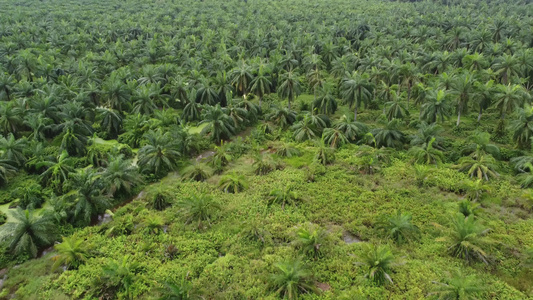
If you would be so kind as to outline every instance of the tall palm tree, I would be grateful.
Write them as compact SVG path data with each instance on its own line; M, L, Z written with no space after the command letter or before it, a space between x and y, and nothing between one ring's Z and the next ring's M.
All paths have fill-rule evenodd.
M492 104L496 91L493 80L489 80L484 85L479 82L474 83L475 89L474 94L475 92L474 98L476 102L476 106L478 107L479 112L477 120L478 124L480 122L483 111L489 108Z
M271 93L272 85L272 83L269 77L269 76L264 69L265 68L261 65L259 68L258 73L253 79L250 83L251 83L250 91L259 97L259 105L261 108L262 102L262 100L264 96Z
M16 139L13 134L8 134L7 138L0 136L0 159L4 159L13 162L13 165L18 168L22 167L26 161L26 156L23 154L28 144L26 138Z
M495 100L493 106L500 111L502 121L507 114L512 112L523 105L524 101L525 100L530 98L529 94L525 90L521 85L511 84L506 85L497 85L497 91L495 95Z
M159 131L150 131L144 136L146 140L146 145L141 148L138 153L138 164L142 171L152 173L159 176L164 174L169 171L175 170L177 166L178 160L181 157L179 141L175 140L169 132L163 134Z
M32 210L23 210L20 208L15 209L17 210L10 211L13 220L5 224L0 230L0 240L7 240L9 249L14 253L20 255L28 255L31 257L36 257L39 248L49 245L55 240L55 235L56 227L50 218L43 216L36 216Z
M457 105L456 108L457 115L457 119L456 126L459 126L461 119L461 113L466 112L468 107L468 103L474 91L474 86L475 82L472 75L472 74L465 72L455 78L451 86L451 94L455 97Z
M333 87L331 84L324 84L320 90L319 95L313 103L313 108L324 114L334 114L337 109L337 102L335 98L335 95Z
M75 159L69 156L67 152L63 151L59 156L52 161L50 160L43 161L36 164L37 169L45 168L45 170L41 173L40 178L45 184L53 186L57 191L61 191L63 185L67 180L70 173L74 172Z
M100 124L101 128L107 133L107 137L116 139L122 128L123 118L119 111L103 107L99 107L96 109L99 114L99 118L101 119Z
M203 78L199 84L196 93L195 99L197 103L205 104L210 105L214 105L218 103L219 101L219 95L216 90L214 86L207 79Z
M5 159L0 159L0 186L2 186L8 182L8 177L17 173L17 169L14 165L13 167L13 162Z
M0 72L0 100L4 100L4 96L6 101L10 101L11 99L11 94L16 82L14 77L12 75L5 73Z
M107 189L110 194L114 195L119 192L123 192L126 196L132 192L132 188L142 183L142 178L139 173L137 166L133 165L131 161L124 158L124 155L119 155L108 159L109 163L102 173L101 176L102 181L109 187Z
M426 102L422 105L420 113L420 118L425 121L429 123L433 123L437 122L439 116L442 123L445 118L449 117L451 113L448 94L442 89L437 91L431 89L426 95Z
M16 103L12 102L0 102L0 134L6 135L10 133L17 135L20 128L23 123L23 111L19 108L14 105Z
M291 102L297 97L301 94L301 90L300 77L298 73L294 70L290 70L280 74L280 83L278 87L278 93L281 99L288 99L288 109L291 110Z
M242 61L239 66L231 70L229 74L232 83L235 87L236 91L246 98L246 96L253 80L252 68L243 61Z
M68 174L70 181L68 182L69 192L62 197L72 205L70 208L72 215L71 214L73 224L88 225L93 217L111 207L111 199L109 195L104 194L105 184L102 180L100 174L90 167L84 169L80 169L73 173Z
M222 110L222 108L217 104L216 106L207 108L205 111L204 118L200 124L207 124L202 130L201 134L209 135L212 141L217 142L217 143L224 139L228 139L236 133L234 120Z
M397 119L393 119L385 125L385 127L372 130L372 134L375 139L377 147L386 147L397 148L403 145L405 138L405 134L399 130L399 122Z
M364 104L365 106L368 105L372 97L372 86L368 78L368 74L364 73L360 74L356 71L350 73L346 73L340 84L340 91L341 95L345 102L349 107L354 109L354 121L357 121L357 112L359 107Z

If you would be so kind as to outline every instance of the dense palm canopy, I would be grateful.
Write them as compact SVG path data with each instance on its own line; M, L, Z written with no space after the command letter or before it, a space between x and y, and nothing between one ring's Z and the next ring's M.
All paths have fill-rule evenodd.
M531 92L533 88L533 61L530 0L440 0L408 1L364 0L268 1L251 0L153 1L0 0L0 221L5 242L0 247L0 269L7 269L2 298L104 299L193 298L193 291L205 290L205 299L258 299L296 296L322 288L324 294L303 297L337 299L420 299L434 294L443 299L465 298L526 299L533 295L533 278L525 257L530 249L533 173ZM49 267L53 262L39 259L14 267L54 242L56 231L65 237L51 256L68 271L59 275ZM461 259L488 261L489 243L482 223L490 226L501 243L494 247L495 263L488 272L483 264L461 265ZM445 235L448 245L439 244L429 224L452 220ZM390 243L389 247L375 247L365 252L367 268L354 266L362 244ZM305 254L316 278L293 261L277 266L275 262ZM469 276L448 277L459 269L483 279L483 292ZM402 253L407 266L390 271L394 253ZM280 276L271 282L266 279L272 270ZM441 280L441 289L435 290L431 280ZM394 287L379 287L394 277ZM365 284L364 273L374 280ZM449 246L452 257L443 255ZM16 207L36 210L19 212Z

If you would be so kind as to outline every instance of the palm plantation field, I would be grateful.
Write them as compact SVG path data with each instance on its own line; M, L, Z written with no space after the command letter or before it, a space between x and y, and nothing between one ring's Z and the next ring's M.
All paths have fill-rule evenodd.
M335 0L239 1L0 0L0 299L533 299L533 109L531 105L533 81L533 5L528 1L448 0L436 1Z

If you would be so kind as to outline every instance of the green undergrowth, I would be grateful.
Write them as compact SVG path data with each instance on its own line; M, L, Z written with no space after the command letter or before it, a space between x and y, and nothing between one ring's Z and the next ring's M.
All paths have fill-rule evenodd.
M284 259L299 256L293 245L296 230L309 223L317 224L327 232L326 242L321 246L324 255L319 259L304 258L320 287L327 287L318 295L304 295L301 299L418 299L426 297L442 279L459 270L477 276L487 288L482 294L484 299L524 299L531 292L532 278L530 274L517 268L521 261L519 253L523 248L533 246L533 221L517 204L523 192L507 178L494 181L491 193L482 199L479 217L491 230L490 235L498 241L490 250L493 265L474 263L469 265L447 254L447 245L437 240L441 235L434 224L448 225L451 216L458 211L458 202L464 198L463 186L468 177L447 165L433 168L422 182L416 178L414 166L400 158L394 158L379 174L366 175L354 168L358 146L351 145L336 152L337 160L310 181L307 174L316 148L302 143L302 156L289 158L276 157L283 167L264 176L254 175L251 156L246 154L230 163L228 169L202 183L181 181L178 175L169 176L147 188L140 198L116 210L111 222L77 231L74 236L84 240L91 254L86 263L77 270L51 271L53 253L39 259L29 261L9 271L2 294L6 298L13 292L17 299L65 299L95 299L101 292L102 267L112 260L120 260L127 255L138 264L129 294L135 299L151 299L156 296L163 281L180 280L185 276L209 299L275 299L274 291L268 288L267 280L276 263ZM391 276L394 284L384 287L375 286L365 278L365 267L358 262L366 243L389 244L398 260ZM377 231L376 224L381 216L393 214L398 211L409 213L422 233L420 240L398 247ZM178 202L195 194L210 194L221 207L209 223L200 227L195 223L187 224ZM217 188L218 179L234 172L244 174L249 184L247 191L235 194L224 193ZM267 205L269 191L290 186L301 200L294 206ZM151 189L161 188L172 196L172 205L163 211L152 210L148 204ZM244 228L255 221L265 234L264 242L243 236ZM155 232L149 230L148 225L154 218L162 221L161 228ZM342 238L348 233L360 242L347 244Z

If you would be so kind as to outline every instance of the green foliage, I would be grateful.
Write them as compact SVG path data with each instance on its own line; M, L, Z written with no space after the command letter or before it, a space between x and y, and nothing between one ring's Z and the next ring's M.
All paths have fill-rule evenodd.
M466 276L459 272L458 272L453 275L453 277L449 278L443 282L436 282L437 286L434 290L430 295L434 295L436 299L460 299L469 300L478 299L479 295L484 289L482 284L474 275Z
M301 294L318 293L318 290L315 285L312 274L302 262L298 260L288 260L275 264L276 272L271 274L269 278L270 287L278 295L285 299L298 299Z
M324 229L320 228L318 225L310 224L309 225L301 227L296 231L296 239L294 242L295 247L301 251L304 254L316 259L323 256L323 251L322 249L326 242L327 235Z
M158 185L154 190L149 192L148 195L149 203L150 207L154 209L159 211L163 210L172 204L173 196L163 185Z
M139 263L135 262L130 255L126 255L120 260L109 259L108 263L102 267L102 272L101 283L103 286L104 295L115 297L123 297L127 299L133 299L132 288L135 281L138 277Z
M268 196L268 204L270 205L277 204L281 204L282 208L283 209L284 209L286 204L292 205L296 205L296 203L300 200L301 200L298 195L295 191L293 191L291 186L287 185L285 188L281 189L275 189L271 191L270 192Z
M65 266L66 269L76 269L88 259L89 253L87 245L87 242L82 239L74 237L62 237L62 243L54 245L54 249L59 253L51 258L54 262L52 269L53 270L57 269L60 266Z
M243 174L238 174L235 172L232 173L223 175L220 180L218 184L219 188L223 191L227 193L238 193L243 191L247 189L248 187L248 182Z
M13 220L6 223L0 230L0 239L8 242L8 246L9 250L18 255L25 255L35 258L37 255L38 249L51 244L55 239L56 226L48 216L36 216L33 210L23 210L19 207L18 209L10 212L12 216Z
M185 220L186 223L198 223L197 228L199 229L206 226L210 226L215 217L215 215L222 207L215 201L213 197L203 194L192 194L194 195L185 198L179 202L177 204L180 209L180 212Z
M399 210L396 215L388 217L383 218L383 220L377 223L377 229L383 232L387 237L391 239L398 244L406 243L418 239L420 234L419 228L411 223L412 216L408 214L402 214Z
M204 181L211 177L212 173L212 170L207 166L203 164L199 164L195 163L197 164L192 164L192 165L185 168L182 175L184 179L188 180L199 181Z
M487 264L489 263L487 249L493 242L487 235L490 230L482 225L473 215L466 217L462 214L458 214L451 219L450 227L444 230L446 236L438 239L438 241L442 241L448 243L449 247L449 251L452 256L463 259L469 263L475 260L479 260ZM438 225L439 229L442 226Z
M383 285L387 283L393 283L392 279L389 273L391 272L391 267L393 266L395 259L391 251L387 246L383 245L376 246L372 244L368 244L364 249L364 253L360 256L362 260L361 262L367 267L366 276L368 278L377 285Z

